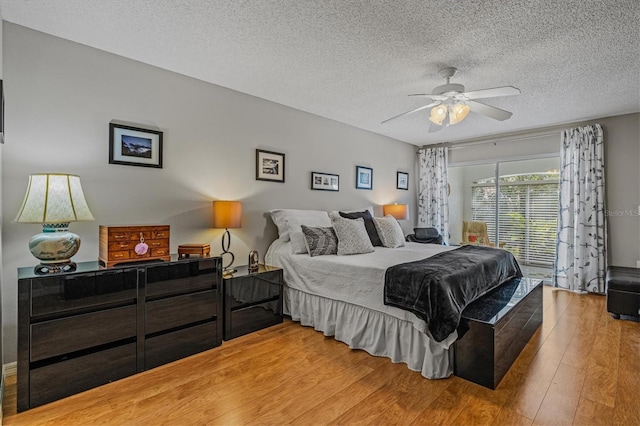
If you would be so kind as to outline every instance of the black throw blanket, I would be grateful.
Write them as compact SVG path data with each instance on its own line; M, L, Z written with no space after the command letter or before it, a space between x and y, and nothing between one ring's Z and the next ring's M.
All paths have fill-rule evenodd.
M385 275L384 304L402 309L413 313L418 317L426 321L431 335L436 341L441 342L457 328L463 311L466 306L492 289L513 278L523 276L513 255L508 251L481 246L466 245L457 249L441 253L422 260L396 265L388 268Z

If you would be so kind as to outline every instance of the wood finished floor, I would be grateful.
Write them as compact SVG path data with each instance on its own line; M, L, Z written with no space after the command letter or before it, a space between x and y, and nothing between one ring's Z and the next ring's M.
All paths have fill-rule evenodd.
M225 343L219 348L40 407L16 415L15 375L8 377L4 400L4 425L76 425L99 424L130 425L240 425L244 424L303 425L330 424L481 425L529 425L533 424L588 425L640 425L640 323L613 319L606 313L604 296L580 295L544 287L544 321L496 390L492 391L456 377L440 380L429 380L399 364L350 349L344 344L291 321Z

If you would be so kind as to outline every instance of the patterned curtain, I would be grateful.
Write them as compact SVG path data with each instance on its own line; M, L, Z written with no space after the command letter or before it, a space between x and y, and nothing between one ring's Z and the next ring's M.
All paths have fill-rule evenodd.
M447 177L448 157L448 150L446 147L419 149L419 163L420 169L418 203L418 226L423 227L435 227L442 235L444 243L448 243L449 234L448 217L449 219L448 200L448 181Z
M554 286L579 292L605 293L606 257L605 193L603 146L603 134L601 126L597 124L563 131L562 136L558 230L556 245L556 256L554 278Z

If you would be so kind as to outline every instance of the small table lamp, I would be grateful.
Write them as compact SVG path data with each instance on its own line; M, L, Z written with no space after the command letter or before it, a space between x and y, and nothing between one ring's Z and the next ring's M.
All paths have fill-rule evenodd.
M79 236L68 231L69 222L95 220L89 209L82 190L79 176L64 174L35 174L30 176L27 191L21 208L13 222L22 223L37 223L42 224L43 232L35 235L29 240L29 248L31 252L41 263L35 267L35 272L39 274L66 272L74 271L77 265L69 259L79 251L81 241Z
M238 201L213 201L213 228L226 228L222 238L222 255L227 254L231 256L230 262L224 267L224 273L231 274L237 271L231 267L235 259L233 253L229 251L230 243L230 237L229 228L241 228L242 203Z
M383 216L391 215L398 220L406 220L408 216L408 204L400 204L394 203L396 204L384 205L383 208Z

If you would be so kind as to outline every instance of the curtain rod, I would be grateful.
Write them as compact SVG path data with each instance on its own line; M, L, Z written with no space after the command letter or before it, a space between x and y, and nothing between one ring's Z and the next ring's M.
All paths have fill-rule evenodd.
M549 136L560 135L560 129L556 131L550 131L528 135L522 135L520 136L516 135L510 136L506 135L495 137L488 137L476 139L463 140L456 142L446 142L428 145L424 145L417 150L419 151L424 149L446 147L452 149L457 149L477 145L491 143L495 144L499 142L508 140L511 141L523 140L539 138Z
M594 124L598 123L600 119L593 119L581 121L565 123L536 129L531 129L523 131L476 138L471 138L463 140L446 142L429 145L424 145L418 149L418 152L423 149L442 147L447 147L454 149L475 145L489 143L495 143L506 140L523 140L554 135L558 135L565 130L590 124Z

